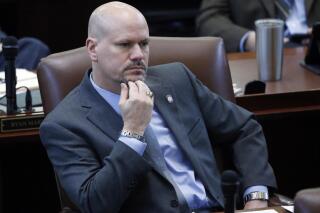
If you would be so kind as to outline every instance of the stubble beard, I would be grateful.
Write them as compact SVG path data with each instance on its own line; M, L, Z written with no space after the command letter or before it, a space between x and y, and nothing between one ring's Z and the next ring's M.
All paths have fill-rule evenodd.
M122 83L128 84L129 80L130 81L134 82L140 80L144 82L145 82L146 77L147 73L147 66L141 61L135 61L126 66L123 72L123 79L119 82ZM143 70L143 74L142 72L140 75L132 73L131 75L127 76L126 75L126 71L131 69L137 67L138 67Z

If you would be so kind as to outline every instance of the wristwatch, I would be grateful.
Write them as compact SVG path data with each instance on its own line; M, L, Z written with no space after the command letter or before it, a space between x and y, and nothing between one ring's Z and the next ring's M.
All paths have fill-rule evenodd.
M263 192L255 191L257 192L252 192L246 195L245 195L244 199L244 203L247 203L248 201L255 200L262 200L266 201L269 200L269 196L268 193L264 192Z
M144 136L136 133L125 130L122 130L121 132L121 136L132 138L134 138L142 142L145 142L145 140Z

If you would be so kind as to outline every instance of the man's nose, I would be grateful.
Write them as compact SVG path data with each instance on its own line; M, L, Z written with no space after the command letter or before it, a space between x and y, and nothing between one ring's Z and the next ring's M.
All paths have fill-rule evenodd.
M142 60L144 57L143 51L141 47L137 44L135 44L132 49L130 57L131 60Z

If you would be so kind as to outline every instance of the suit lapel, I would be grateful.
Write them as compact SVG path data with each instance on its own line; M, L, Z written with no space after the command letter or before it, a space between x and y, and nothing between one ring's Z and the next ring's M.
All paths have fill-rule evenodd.
M80 103L82 107L88 110L87 119L96 126L103 132L110 137L116 141L118 138L123 125L122 118L114 110L97 92L93 87L90 81L89 76L89 71L84 78L80 86Z
M118 140L119 135L121 130L123 126L123 122L121 117L116 113L110 105L103 100L105 102L104 105L98 104L95 106L91 108L87 115L88 120L92 122L95 125L102 131L107 135L111 137L114 141Z
M305 0L305 5L306 19L308 17L309 13L310 10L314 1L315 0Z
M155 106L158 110L164 120L175 137L176 141L180 148L192 164L194 169L198 174L200 166L198 160L194 156L192 152L192 147L187 134L183 127L178 108L176 101L177 99L177 95L170 85L167 83L154 80L156 79L149 78L147 81L149 88L154 92L155 96ZM172 98L172 101L169 100Z
M178 101L176 92L169 83L161 81L155 77L151 77L147 79L147 83L150 89L154 92L155 96L155 105L163 118L173 134L179 147L185 155L188 160L190 160L196 175L200 178L205 187L211 195L215 195L218 189L210 187L214 181L206 176L202 169L201 164L198 159L194 152L186 130L184 128L182 120L180 114L177 101ZM222 205L224 205L220 198L216 200ZM170 101L170 96L172 97L172 101Z
M260 1L268 13L269 13L270 17L275 17L275 7L273 2L275 1L273 0L260 0ZM272 3L269 2L272 1Z

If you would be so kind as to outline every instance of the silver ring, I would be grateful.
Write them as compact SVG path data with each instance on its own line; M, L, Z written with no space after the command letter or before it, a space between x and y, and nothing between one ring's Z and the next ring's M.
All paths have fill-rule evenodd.
M147 92L146 90L146 95L150 97L151 98L153 98L153 92L149 90Z

